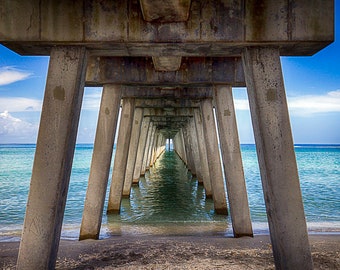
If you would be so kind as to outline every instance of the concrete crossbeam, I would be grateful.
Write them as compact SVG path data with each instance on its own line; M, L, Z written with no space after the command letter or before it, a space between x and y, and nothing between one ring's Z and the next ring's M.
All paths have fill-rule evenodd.
M142 85L158 87L170 86L175 87L182 87L218 84L238 86L245 86L242 62L240 57L211 57L207 58L201 57L184 57L182 63L177 71L160 72L156 70L151 57L96 57L92 56L89 60L86 79L86 86L95 86L110 83L135 86Z
M80 45L100 55L151 56L184 56L191 55L212 56L241 55L244 46L275 46L279 48L281 55L311 55L323 48L334 40L334 0L318 0L314 1L304 0L279 0L275 1L265 0L260 3L255 0L243 0L227 1L215 0L202 2L197 0L191 2L188 21L175 23L149 22L144 20L138 1L97 1L93 0L63 1L58 0L40 1L2 0L0 4L1 15L0 20L0 42L19 53L29 55L49 55L52 47L56 45Z

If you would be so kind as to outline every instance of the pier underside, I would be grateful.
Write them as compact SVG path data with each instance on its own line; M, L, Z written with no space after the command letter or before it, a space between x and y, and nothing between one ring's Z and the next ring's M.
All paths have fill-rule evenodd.
M206 197L213 199L215 213L225 215L230 214L234 237L253 236L231 87L247 87L248 95L276 269L313 269L312 261L306 226L280 61L281 55L312 55L333 41L334 2L330 0L309 1L305 0L254 1L250 0L225 1L220 0L204 1L195 0L175 1L166 0L158 1L141 0L113 1L81 0L77 1L55 0L30 1L0 0L0 43L23 55L49 55L50 59L41 119L24 226L17 264L17 269L54 269L55 265L72 164L84 86L103 86L97 129L80 234L80 239L98 239L103 212L114 142L117 140L107 214L119 215L122 197L129 197L132 185L153 166L158 157L165 151L166 142L171 138L175 151L198 181L204 185Z

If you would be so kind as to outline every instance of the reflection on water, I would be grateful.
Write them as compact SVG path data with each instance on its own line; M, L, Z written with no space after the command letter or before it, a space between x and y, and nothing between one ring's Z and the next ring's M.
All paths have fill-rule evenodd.
M205 200L205 192L203 187L192 176L175 152L171 151L167 151L159 158L155 164L145 176L140 179L139 187L136 186L132 188L130 199L123 199L120 215L111 215L107 217L107 222L106 227L107 235L136 234L189 235L196 234L222 234L231 233L230 222L227 216L214 215L213 201L210 199Z

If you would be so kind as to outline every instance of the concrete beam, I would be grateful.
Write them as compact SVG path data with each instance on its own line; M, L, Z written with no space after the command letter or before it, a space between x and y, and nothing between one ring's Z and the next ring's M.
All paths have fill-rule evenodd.
M224 181L222 173L222 169L219 151L215 121L211 99L206 99L201 102L202 119L203 121L204 134L206 146L207 157L209 168L209 172L213 194L214 207L216 214L223 214L227 215L228 213L226 199L226 193L224 185Z
M214 90L214 95L215 109L219 134L219 138L226 183L228 197L231 216L233 231L235 237L249 236L253 236L246 186L244 175L237 125L232 93L232 88L229 86L216 86Z
M144 154L146 146L147 140L148 131L150 124L150 118L148 117L144 117L142 121L141 132L140 136L139 141L136 159L133 177L133 184L137 184L139 181L140 176L141 174L143 159Z
M87 54L85 48L75 47L56 47L52 51L50 60L39 130L28 199L22 235L17 262L17 269L54 269L56 261L70 177L77 133L83 94L86 63Z
M142 99L142 98L155 99L165 98L172 99L189 99L196 100L194 99L213 98L213 93L211 86L207 87L200 86L188 87L187 85L183 87L179 87L163 86L155 87L148 85L150 86L123 86L123 97L126 97Z
M162 108L165 110L170 110L173 108L197 108L201 105L199 100L175 99L136 99L135 104L136 107L149 108Z
M135 166L139 140L143 115L143 109L141 108L135 108L134 113L132 127L128 156L126 170L124 183L123 190L123 196L125 197L129 197L130 195L131 188L133 179L133 175Z
M151 57L96 57L94 56L90 58L87 71L86 82L86 86L96 86L109 83L138 86L143 85L158 87L170 86L175 87L202 86L206 85L219 84L237 86L245 86L242 62L240 57L187 57L183 58L182 63L177 71L160 72L156 70Z
M309 244L305 217L295 155L283 78L278 49L262 48L249 48L245 50L243 58L247 84L248 95L258 157L268 219L275 264L277 269L313 269L311 253Z
M112 179L111 184L107 212L108 214L115 213L119 213L120 211L121 202L127 162L129 149L129 145L131 134L131 130L133 117L134 107L134 100L126 98L123 102L120 123L120 127L119 127L117 144L112 175Z
M281 55L312 55L326 46L334 40L334 0L297 0L293 1L285 0L272 1L266 0L259 2L255 0L245 0L225 1L215 0L202 2L197 0L191 3L188 21L174 23L146 22L143 18L139 3L135 1L84 1L48 0L40 1L27 1L23 4L23 0L2 0L0 4L1 15L0 20L0 42L20 54L31 55L49 55L52 48L56 45L77 45L84 46L98 55L125 56L213 56L241 55L244 46L274 46L280 49Z
M90 239L98 239L99 237L102 220L102 215L104 206L112 155L121 98L121 87L116 85L105 85L103 89L99 113L95 140L88 184L81 227L79 240Z

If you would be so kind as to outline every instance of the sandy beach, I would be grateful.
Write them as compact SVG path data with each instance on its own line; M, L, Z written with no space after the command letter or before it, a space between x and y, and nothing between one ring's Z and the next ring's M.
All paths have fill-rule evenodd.
M253 238L227 238L219 236L118 236L102 240L71 241L61 240L56 269L274 269L274 265L269 237L268 235L260 235ZM325 234L309 235L315 269L340 269L340 235ZM0 242L0 269L14 269L19 246L19 242Z

